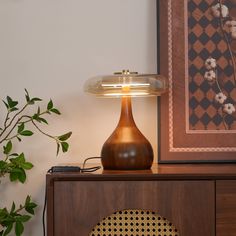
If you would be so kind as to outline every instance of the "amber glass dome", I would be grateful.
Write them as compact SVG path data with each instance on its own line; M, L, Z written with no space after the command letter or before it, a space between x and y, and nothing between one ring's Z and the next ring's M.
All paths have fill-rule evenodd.
M118 72L113 75L98 76L90 79L86 82L84 87L84 91L88 93L93 94L99 97L116 97L129 96L136 97L155 96L159 96L166 91L167 87L167 81L163 76L154 74L139 74L136 72L130 72L127 70L123 70L122 72Z

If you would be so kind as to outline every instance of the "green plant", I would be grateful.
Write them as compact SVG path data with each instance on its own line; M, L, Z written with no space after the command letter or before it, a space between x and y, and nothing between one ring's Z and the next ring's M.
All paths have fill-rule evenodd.
M47 106L43 111L40 106L36 106L36 111L29 115L29 111L25 110L30 106L35 107L37 103L41 102L42 98L35 97L31 98L27 90L25 88L25 96L26 102L20 109L18 106L18 101L13 100L11 97L7 96L6 100L3 101L7 110L6 116L0 129L0 143L2 150L2 156L0 156L0 179L8 175L11 182L16 181L23 183L26 181L26 171L27 171L33 168L33 164L26 160L24 153L15 153L13 146L15 141L21 142L23 137L30 136L34 134L32 130L26 128L28 124L32 124L32 126L35 130L52 139L56 142L57 147L56 156L62 149L62 152L67 152L69 147L67 141L70 137L72 133L70 132L62 135L56 136L51 135L43 131L40 126L42 124L48 124L48 122L44 116L54 114L61 115L60 111L54 107L52 99L48 102ZM24 203L17 207L13 201L10 211L5 207L0 209L0 236L6 236L14 229L16 236L22 235L24 228L24 223L30 220L37 205L36 203L32 201L31 197L27 196Z

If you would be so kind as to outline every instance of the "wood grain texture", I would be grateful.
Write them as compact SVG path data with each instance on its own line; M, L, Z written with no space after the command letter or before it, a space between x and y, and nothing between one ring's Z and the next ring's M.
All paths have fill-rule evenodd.
M119 210L130 209L142 209L155 211L169 220L178 228L181 236L215 236L214 200L214 181L54 181L54 235L49 236L78 236L87 236L94 226L105 217Z
M216 226L217 236L235 236L236 234L236 180L229 181L225 181L221 180L222 181L216 181Z
M212 227L207 235L208 236L214 235L214 229L217 228L216 236L229 236L234 235L236 222L236 209L235 204L236 200L236 165L224 164L180 164L176 165L164 164L158 165L154 164L151 170L133 171L108 171L100 170L90 174L72 173L53 173L47 174L48 207L47 208L47 228L48 236L64 236L67 231L83 236L88 226L91 229L101 219L119 209L142 207L148 209L155 210L162 215L168 218L179 229L183 236L185 232L194 232L196 228L205 232L206 227ZM81 228L80 234L76 230L77 226ZM217 217L217 226L215 226L215 217ZM216 216L215 213L215 196L216 198ZM192 215L196 222L193 224ZM201 231L199 235L204 236ZM191 236L196 234L190 233ZM228 234L231 230L232 234ZM90 221L86 220L88 217Z
M197 180L202 179L208 180L231 179L236 179L236 164L187 164L179 164L175 165L171 164L154 164L150 170L123 171L119 171L105 170L101 169L95 172L91 173L82 173L84 174L73 172L69 173L57 172L51 174L47 174L48 178L64 180L169 180L188 180L193 179ZM86 167L99 166L99 164L93 164L91 165L86 165ZM81 162L73 165L76 166L82 166Z
M111 170L143 170L150 169L152 165L153 161L153 150L151 145L149 141L148 141L137 127L133 118L131 102L131 97L121 97L121 112L120 119L116 128L108 139L107 139L102 148L101 154L101 158L102 164L104 169Z

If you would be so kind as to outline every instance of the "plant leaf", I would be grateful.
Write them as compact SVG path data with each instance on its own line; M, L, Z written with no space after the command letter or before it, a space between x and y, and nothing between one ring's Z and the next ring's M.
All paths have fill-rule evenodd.
M37 206L37 204L33 202L28 203L25 207L25 210L29 213L33 215L34 215L34 208L38 207Z
M25 136L32 136L33 134L33 132L29 130L25 130L21 132L20 131L20 135Z
M6 154L6 155L10 153L12 149L12 144L11 140L7 142L6 146L2 147L4 148L4 154Z
M61 115L60 111L58 109L54 108L50 109L50 111L56 114Z
M13 227L13 223L9 223L6 229L3 234L3 236L4 236L8 235L11 231Z
M58 156L60 149L60 145L61 144L57 143L57 150L56 155Z
M25 163L21 163L21 167L26 170L29 170L33 168L33 164L29 162L23 162Z
M42 101L42 99L35 97L33 98L29 101L33 104L38 101Z
M21 183L24 183L26 179L26 174L24 170L25 169L20 169L19 168L20 172L18 172L18 178Z
M18 101L13 101L11 97L7 96L7 102L9 106L9 108L11 108L15 107L18 103Z
M24 129L24 123L21 123L18 127L18 131L17 131L19 135Z
M5 105L7 109L9 109L9 105L3 100L2 100Z
M13 201L12 206L10 212L10 214L14 212L15 208L15 203Z
M67 152L69 147L69 144L67 142L63 142L61 143L62 149L63 152Z
M24 153L22 153L16 158L15 159L19 164L20 162L20 164L25 162L25 158Z
M13 182L17 180L18 178L18 173L16 171L12 171L11 173L10 171L10 175L9 178L10 176L10 181Z
M21 236L24 230L24 227L22 223L23 222L17 221L15 225L15 230L16 236Z
M1 160L0 161L0 170L5 168L7 165L7 163L5 161Z
M23 215L16 217L17 221L26 222L30 220L31 218L31 216L27 215Z
M53 103L51 99L50 100L47 106L47 110L51 110L53 107Z
M37 113L38 117L40 114L40 107L38 106Z
M26 94L27 95L29 96L29 94L26 88L24 89Z
M12 154L9 155L11 156L20 156L16 153L12 153Z
M22 141L20 137L19 139L18 135L16 138L17 138L20 143Z
M65 140L69 139L72 134L72 132L68 132L68 133L62 135L57 138L61 141L67 141Z
M19 109L15 107L11 107L13 108L10 108L10 112L12 112L17 110Z
M25 205L28 205L30 203L31 199L32 198L28 195L26 198L25 203Z
M42 122L46 124L48 124L47 120L41 117L40 118L39 116L37 121Z
M24 89L26 93L25 96L27 103L31 102L30 101L30 97L28 92L27 89Z
M24 183L26 179L26 174L23 168L15 167L15 168L11 170L10 175L10 179L12 182L15 181L19 180L22 183ZM14 159L13 160L14 162Z

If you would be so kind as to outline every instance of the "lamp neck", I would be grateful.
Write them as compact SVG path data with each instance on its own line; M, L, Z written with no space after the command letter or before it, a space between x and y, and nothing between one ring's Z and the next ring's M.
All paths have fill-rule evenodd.
M118 126L126 126L135 125L134 118L133 120L132 108L131 101L131 97L122 97L121 102L121 113L119 122Z

